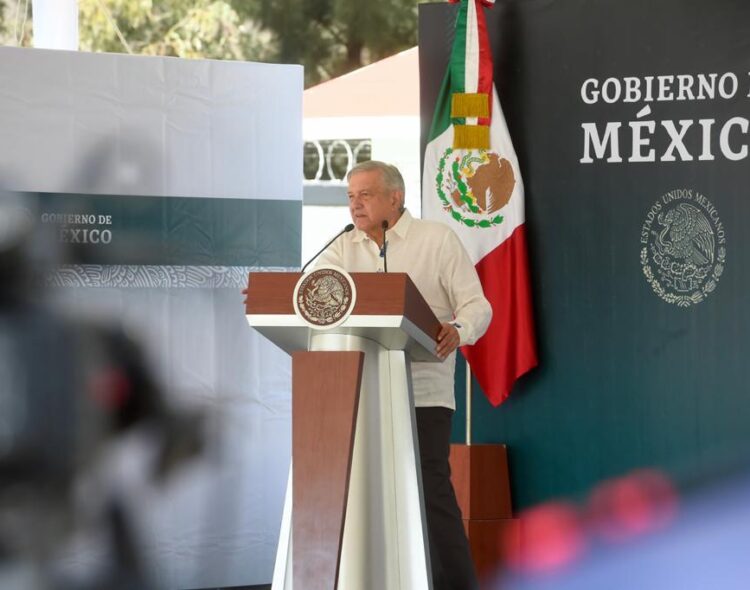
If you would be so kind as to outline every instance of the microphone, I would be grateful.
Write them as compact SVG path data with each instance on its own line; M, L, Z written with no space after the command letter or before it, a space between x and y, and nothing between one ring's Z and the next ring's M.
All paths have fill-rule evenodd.
M343 234L349 232L353 230L355 226L351 223L346 226L339 232L318 251L301 269L301 273L304 273L305 269L323 252L337 239Z
M389 224L387 220L383 220L381 226L383 230L383 245L380 252L380 256L384 258L384 272L388 273L387 264L387 247L386 232L388 228Z

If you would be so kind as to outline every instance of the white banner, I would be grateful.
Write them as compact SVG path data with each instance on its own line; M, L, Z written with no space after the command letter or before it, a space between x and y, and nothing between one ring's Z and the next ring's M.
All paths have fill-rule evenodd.
M81 312L120 322L143 344L172 402L201 409L208 415L213 435L203 456L162 489L148 490L128 475L129 458L110 462L121 492L135 501L133 512L149 572L162 588L197 588L263 584L271 581L291 448L290 357L247 327L240 293L249 266L289 268L288 259L298 260L302 187L302 67L8 48L0 48L0 187L26 193L40 193L46 207L62 201L107 201L101 195L115 195L96 216L58 208L41 214L40 222L54 228L61 242L79 240L97 230L97 247L122 250L137 247L133 226L142 225L158 237L154 265L113 266L105 260L93 266L80 265L59 271L52 282L63 287L63 303ZM103 558L101 541L78 538L61 564L64 569L84 571ZM205 244L169 239L187 225ZM188 208L175 197L201 197L212 206L201 209ZM288 231L297 241L271 242L260 229L272 235ZM178 208L153 219L139 212L170 209L160 201ZM180 247L193 249L188 262L178 263ZM219 262L194 262L205 253ZM196 205L199 199L182 199Z
M302 192L302 131L302 68L298 66L40 50L0 47L0 174L13 174L6 180L7 188L28 191L79 193L301 200Z

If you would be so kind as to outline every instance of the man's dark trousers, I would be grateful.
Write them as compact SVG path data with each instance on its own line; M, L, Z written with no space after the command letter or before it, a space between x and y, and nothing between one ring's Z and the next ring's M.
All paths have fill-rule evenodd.
M463 526L462 518L451 482L449 459L452 410L442 407L417 407L416 416L427 524L434 590L478 590L478 585L468 543Z

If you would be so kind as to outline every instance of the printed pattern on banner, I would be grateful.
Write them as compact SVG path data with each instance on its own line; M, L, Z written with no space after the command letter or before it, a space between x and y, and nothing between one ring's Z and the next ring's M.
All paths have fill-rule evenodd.
M272 270L267 268L238 267L184 266L109 265L65 265L46 275L46 285L56 287L161 288L233 288L240 289L246 287L249 271L267 271Z

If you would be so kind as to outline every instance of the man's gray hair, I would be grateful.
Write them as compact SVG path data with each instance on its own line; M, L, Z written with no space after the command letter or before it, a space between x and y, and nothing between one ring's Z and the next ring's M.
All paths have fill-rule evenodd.
M386 188L401 192L401 202L399 207L403 211L405 204L405 184L402 176L398 168L390 164L381 161L373 160L369 160L356 165L348 172L346 177L347 181L355 174L361 172L367 172L376 170L380 171Z

